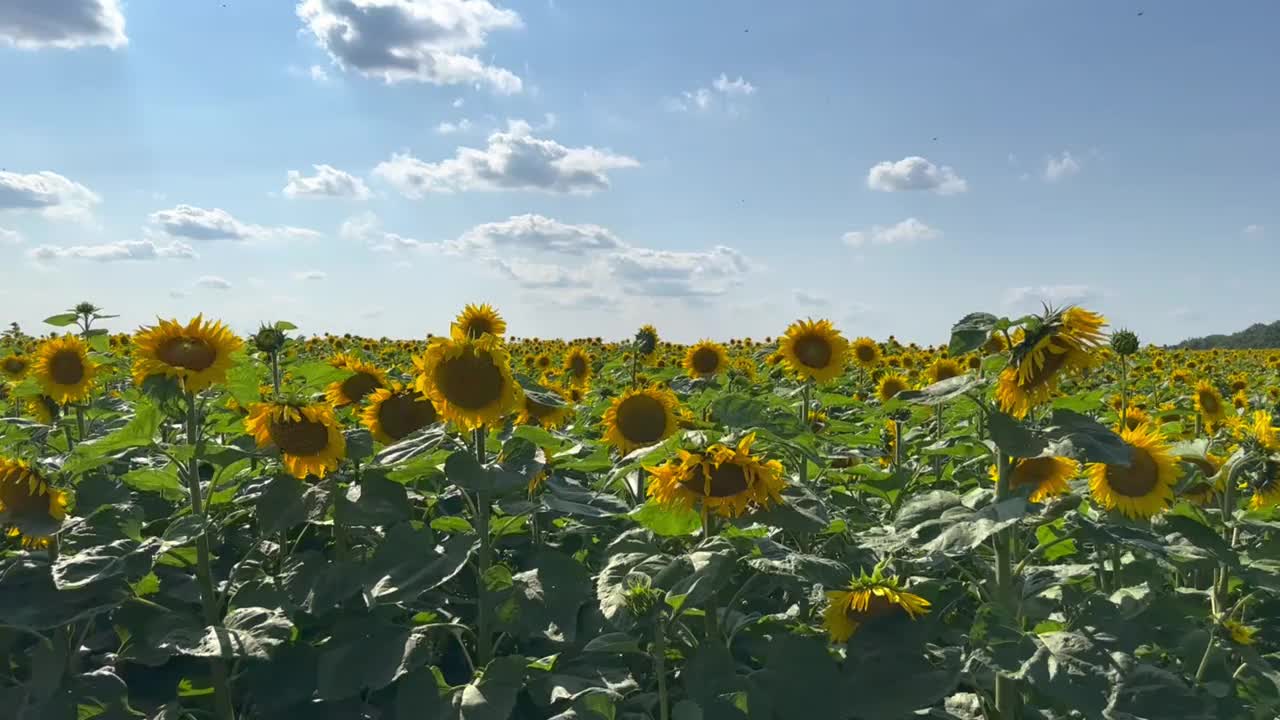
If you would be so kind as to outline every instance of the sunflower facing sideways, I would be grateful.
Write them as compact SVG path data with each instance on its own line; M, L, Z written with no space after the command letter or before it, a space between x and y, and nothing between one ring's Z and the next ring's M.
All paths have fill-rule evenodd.
M368 403L361 415L361 421L377 441L387 445L395 443L416 431L438 421L438 414L430 399L414 388L405 388L397 382L388 387L377 388L368 395Z
M1053 456L1039 457L1018 459L1011 470L1010 487L1015 490L1026 487L1032 488L1028 500L1033 503L1043 503L1048 497L1070 494L1068 482L1080 472L1079 462L1069 458ZM993 466L990 472L992 481L998 480L997 469Z
M647 490L649 496L664 506L680 506L692 509L700 507L703 512L712 512L727 517L737 517L753 505L762 507L781 502L780 492L785 486L782 464L775 460L763 460L750 452L756 436L752 433L743 437L734 448L718 443L702 452L680 451L678 458L647 470L652 479Z
M1116 510L1128 517L1145 519L1156 515L1172 502L1173 488L1180 475L1180 469L1168 446L1150 426L1145 425L1132 430L1122 430L1120 436L1133 452L1129 466L1094 463L1089 465L1090 489L1094 499L1104 510Z
M1225 476L1218 474L1225 461L1224 458L1208 453L1203 454L1189 454L1178 456L1178 460L1192 467L1196 470L1183 488L1177 494L1196 505L1206 506L1213 503L1217 494L1225 489Z
M326 404L309 404L278 401L254 404L245 420L245 427L260 448L275 446L280 450L286 470L295 478L304 479L310 475L322 478L328 472L336 469L346 454L345 438L330 406Z
M8 524L13 525L7 534L11 537L23 537L23 546L29 548L47 547L49 541L45 535L24 534L19 526L31 524L46 527L53 523L61 522L65 518L68 497L65 492L50 487L47 481L34 469L24 461L0 458L0 526Z
M1196 384L1193 394L1194 403L1197 410L1201 415L1207 425L1216 426L1226 419L1227 407L1220 392L1208 381L1202 380Z
M602 418L605 429L604 440L624 453L628 453L636 449L657 443L669 437L677 428L676 410L679 402L670 391L656 386L630 390L614 399Z
M710 378L725 370L728 363L727 352L723 345L705 339L689 347L685 355L682 365L691 378Z
M1268 458L1262 462L1262 466L1249 481L1249 489L1253 491L1253 497L1249 499L1249 509L1257 510L1274 505L1280 504L1280 463Z
M88 398L98 369L88 358L88 346L79 338L70 334L46 340L37 349L32 371L44 394L60 405L79 402Z
M372 392L387 387L388 383L385 373L374 365L355 357L347 355L339 355L329 362L335 366L352 372L346 379L333 382L326 389L326 399L335 407L358 404Z
M25 376L31 365L31 360L27 356L18 354L10 354L0 359L0 374L9 379L15 381L22 380Z
M507 328L506 323L494 308L487 304L474 305L468 304L451 325L451 337L456 340L478 339L488 334L500 339L505 333Z
M578 386L587 386L590 382L592 371L592 358L586 351L576 346L569 349L564 358L563 367L566 376L569 383Z
M779 351L782 355L785 366L802 380L823 383L828 382L840 376L844 369L848 353L849 343L828 319L815 321L810 319L793 322L779 341Z
M1030 409L1047 401L1056 390L1061 375L1091 367L1099 362L1099 349L1105 336L1100 331L1106 322L1103 316L1075 307L1059 311L1048 310L1029 330L1020 330L1012 352L1011 363L999 376L996 394L1001 410L1020 418L1025 417Z
M869 370L876 368L881 363L882 355L879 345L872 338L860 337L853 341L851 348L852 360L861 368Z
M824 625L833 643L846 643L862 625L877 619L904 613L913 620L928 613L931 603L924 598L901 589L898 577L888 578L883 576L881 567L877 566L871 575L864 573L852 580L846 589L825 592L829 604L824 612Z
M187 392L198 392L218 383L223 383L232 364L231 355L242 346L242 341L220 322L207 322L199 314L184 326L175 320L160 320L157 325L141 328L134 336L134 359L132 374L135 384L142 385L148 378L158 376L176 378Z
M519 387L513 378L509 354L502 342L490 333L476 339L433 338L425 354L413 360L419 372L415 387L431 399L443 420L454 423L465 430L473 430L487 424L497 424L517 407L519 400Z
M38 395L29 399L26 404L27 410L36 421L44 425L52 425L59 417L61 413L61 407L51 398L45 395Z

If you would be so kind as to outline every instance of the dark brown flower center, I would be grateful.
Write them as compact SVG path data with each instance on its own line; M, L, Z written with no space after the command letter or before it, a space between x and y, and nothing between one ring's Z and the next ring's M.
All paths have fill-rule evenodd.
M1052 476L1056 469L1056 462L1051 458L1028 458L1018 463L1011 478L1011 483L1014 487L1025 486L1038 488Z
M85 377L85 369L83 361L79 353L73 350L60 350L50 360L50 372L55 383L68 386L78 384Z
M202 371L212 366L217 358L216 350L207 342L201 338L189 337L175 337L166 340L159 345L156 352L157 357L167 365L194 371Z
M537 363L538 367L542 368L546 368L550 367L551 363L551 358L546 355L542 355L537 358Z
M900 380L896 378L890 378L881 385L881 394L883 398L890 399L902 391L906 389L905 384Z
M799 362L808 367L815 368L826 368L830 362L833 354L833 350L829 342L824 338L812 335L799 337L794 344L794 351Z
M405 393L394 394L380 404L378 414L379 421L385 434L396 440L400 440L415 431L436 421L437 415L434 407L429 400L414 393Z
M1110 465L1106 465L1106 476L1108 484L1114 493L1135 498L1147 496L1158 484L1158 468L1150 453L1144 448L1132 447L1132 462L1129 467Z
M17 374L22 372L27 368L28 362L21 358L11 356L5 358L3 362L3 369L6 373Z
M621 402L616 411L616 420L619 431L629 442L639 445L651 444L661 439L667 428L666 410L662 402L652 396L640 394L632 396Z
M352 403L359 403L367 394L383 386L378 378L370 373L359 372L352 375L342 382L341 389L345 398Z
M720 362L719 354L714 349L704 347L696 350L693 354L691 360L691 364L694 370L699 374L705 375L713 373L719 368Z
M951 363L943 363L935 366L934 370L935 380L940 382L941 381L959 376L959 367Z
M324 424L303 418L297 421L286 421L272 420L268 425L269 434L273 443L284 453L296 456L310 456L318 454L328 447L328 429Z
M875 359L877 348L873 345L864 343L860 344L855 347L855 356L860 362L867 363L871 362Z
M901 611L899 606L882 596L878 595L871 595L866 610L862 611L855 610L851 608L847 610L848 617L857 623L865 623L874 619L891 615Z
M437 387L449 403L466 410L479 410L492 404L500 398L506 382L490 354L470 351L456 357L443 360L436 368L433 379Z
M49 514L50 501L51 497L47 492L42 494L32 491L31 486L32 475L28 472L14 471L0 483L0 503L6 512L18 516L45 516ZM41 486L37 480L37 488Z
M586 359L582 354L575 354L570 357L569 370L574 377L580 378L585 376L588 370Z
M1217 414L1221 410L1221 406L1215 394L1207 390L1203 390L1198 393L1201 407L1204 413L1211 415Z
M705 482L706 476L700 467L693 472L681 483L688 489L700 495L715 498L733 497L747 490L749 486L745 472L741 465L731 462L726 462L717 467L710 469L710 489L708 493Z
M488 319L481 317L476 317L468 320L464 327L467 336L471 338L481 338L485 333L493 334L493 328Z

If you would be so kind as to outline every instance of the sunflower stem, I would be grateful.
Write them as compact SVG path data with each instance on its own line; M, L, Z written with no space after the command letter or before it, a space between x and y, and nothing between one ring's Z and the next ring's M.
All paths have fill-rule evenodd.
M670 712L666 673L666 644L664 622L660 615L655 622L653 657L658 686L658 696L660 720L670 720Z
M84 410L84 406L77 404L75 407L76 414L77 434L78 440L82 443L86 437L86 424Z
M1215 625L1209 630L1209 637L1195 676L1195 684L1200 685L1203 681L1208 669L1215 645L1217 626Z
M943 407L942 403L935 406L935 441L940 443L942 439L944 427ZM935 478L940 482L942 478L943 465L941 456L935 456L934 461Z
M718 625L717 608L715 601L714 589L706 601L705 614L705 621L706 639L709 641L713 640L719 642L720 638ZM702 530L702 538L704 544L715 534L715 518L710 512L705 502L701 508Z
M200 423L199 410L194 393L187 391L187 441L193 451L188 467L187 479L192 515L206 521L199 472L200 450ZM207 530L196 537L197 562L196 570L205 624L216 627L220 622L218 602L212 578L210 550ZM210 664L214 689L215 717L221 720L235 720L235 714L230 692L226 666L221 660L211 659ZM223 653L221 633L215 633Z
M803 386L802 393L802 401L800 409L800 419L802 427L807 431L810 430L810 408L812 392L812 382L806 380ZM800 459L799 472L799 481L802 486L808 486L808 459L802 455Z
M1006 528L995 535L995 575L996 591L994 595L998 603L1012 616L1016 616L1018 609L1014 592L1011 532ZM1018 688L1015 680L1007 675L997 674L995 685L995 700L997 717L1001 720L1013 720L1017 717L1019 700ZM1002 451L997 451L997 474L996 503L1001 502L1009 496L1011 480L1011 458Z
M1121 553L1119 545L1113 544L1110 549L1111 568L1112 570L1110 587L1114 590L1123 587L1121 580Z
M478 490L476 502L476 528L480 544L478 559L478 571L477 594L478 598L477 619L477 657L480 668L486 666L492 658L493 648L491 641L489 595L487 585L487 574L492 562L492 544L490 534L490 523L491 501L489 490ZM486 461L485 439L486 434L482 425L473 431L474 452L478 461L482 467Z
M277 350L274 350L269 353L271 363L271 367L273 387L273 399L279 400L281 392L281 376L279 362L279 354Z

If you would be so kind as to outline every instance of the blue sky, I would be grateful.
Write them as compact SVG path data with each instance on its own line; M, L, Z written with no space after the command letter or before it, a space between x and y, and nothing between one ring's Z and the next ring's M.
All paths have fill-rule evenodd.
M464 302L496 303L517 335L622 337L649 321L674 340L776 335L797 316L831 317L846 334L944 342L950 323L974 309L1017 315L1047 301L1084 303L1157 343L1278 319L1271 291L1280 238L1279 44L1280 4L1179 2L844 2L802 3L389 0L214 1L9 0L0 6L0 306L31 331L47 315L85 298L123 314L116 329L203 311L248 331L261 321L289 319L305 330L413 337L440 331Z

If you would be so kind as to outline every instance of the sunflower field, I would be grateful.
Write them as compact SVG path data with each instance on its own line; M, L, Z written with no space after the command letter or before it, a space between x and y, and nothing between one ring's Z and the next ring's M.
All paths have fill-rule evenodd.
M446 334L413 341L304 334L282 321L242 338L214 319L166 320L122 334L103 310L85 302L46 320L56 331L38 339L13 328L0 343L0 718L53 719L734 720L1277 718L1280 709L1280 441L1272 415L1280 406L1280 351L1182 351L1148 347L1089 310L1070 306L1016 319L970 313L934 348L846 335L826 320L799 320L773 338L670 344L647 324L626 341L521 339L489 305L466 306Z

